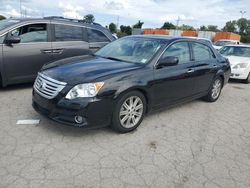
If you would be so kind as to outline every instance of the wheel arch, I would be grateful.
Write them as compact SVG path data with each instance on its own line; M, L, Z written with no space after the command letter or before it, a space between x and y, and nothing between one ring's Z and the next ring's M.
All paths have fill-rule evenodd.
M132 88L128 88L120 92L115 95L115 99L118 99L129 92L136 91L140 92L141 93L142 93L145 98L146 102L146 113L147 113L151 110L152 104L152 97L146 89L142 87L130 87Z

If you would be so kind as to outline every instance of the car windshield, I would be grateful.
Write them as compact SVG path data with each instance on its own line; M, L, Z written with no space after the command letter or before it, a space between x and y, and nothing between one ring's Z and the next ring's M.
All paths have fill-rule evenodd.
M143 38L129 37L131 38L123 38L115 41L107 45L94 54L95 55L110 59L118 60L127 62L144 64L148 63L151 59L156 53L164 44L164 40Z
M20 22L19 20L7 19L3 20L1 20L0 23L0 31L4 29L17 23Z
M250 57L250 47L246 47L232 46L226 46L224 47L220 50L220 52L221 54L227 56L233 56L246 57Z
M217 46L223 46L231 44L235 44L235 42L231 41L218 41L214 44Z

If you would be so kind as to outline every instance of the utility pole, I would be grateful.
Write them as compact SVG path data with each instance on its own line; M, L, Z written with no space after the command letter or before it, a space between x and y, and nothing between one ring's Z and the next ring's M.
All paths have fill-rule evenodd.
M178 18L176 21L176 26L178 29L179 23L181 20L179 15Z
M120 19L118 14L117 19L117 26L116 24L118 30L119 24L119 19Z
M245 11L240 11L241 15L241 18L243 18L245 13L247 12Z

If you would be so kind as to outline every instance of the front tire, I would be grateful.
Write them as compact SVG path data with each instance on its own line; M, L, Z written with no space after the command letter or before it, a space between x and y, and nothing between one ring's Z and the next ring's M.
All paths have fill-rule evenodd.
M213 82L212 86L209 92L204 98L205 100L209 102L213 102L217 101L221 93L222 87L223 87L223 83L222 78L218 77L213 81Z
M122 133L126 133L135 130L141 123L144 117L146 109L146 100L144 96L141 92L136 91L132 91L125 94L121 97L118 100L113 114L112 123L111 127L116 131Z

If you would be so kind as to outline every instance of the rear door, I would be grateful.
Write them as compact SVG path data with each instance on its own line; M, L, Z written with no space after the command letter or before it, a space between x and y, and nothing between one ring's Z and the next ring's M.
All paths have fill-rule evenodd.
M178 57L179 61L178 65L172 66L163 67L159 69L155 69L154 73L155 79L153 86L154 90L154 103L158 106L172 104L176 103L176 102L191 96L194 94L195 77L194 74L194 63L191 59L191 55L190 46L188 42L176 42L169 46L166 50L161 57L162 58L170 56Z
M201 43L195 42L191 42L192 50L192 54L194 62L195 68L196 81L195 84L195 93L200 93L208 91L210 87L216 73L218 69L218 63L215 55L209 46L206 45Z
M7 35L19 36L21 39L20 43L16 44L3 44L3 70L7 78L8 83L13 83L28 82L34 80L36 76L38 71L40 70L43 65L52 60L52 56L50 52L51 48L51 45L49 31L49 23L35 23L33 24L29 24L18 27L10 31Z
M91 28L87 28L87 32L88 40L90 48L90 49L92 52L96 52L96 51L110 42L112 41L101 31L96 29Z
M53 34L52 48L53 60L58 60L70 57L82 55L86 55L90 53L89 46L87 39L86 29L83 27L71 25L57 24L56 22L54 25L53 23L52 36Z

